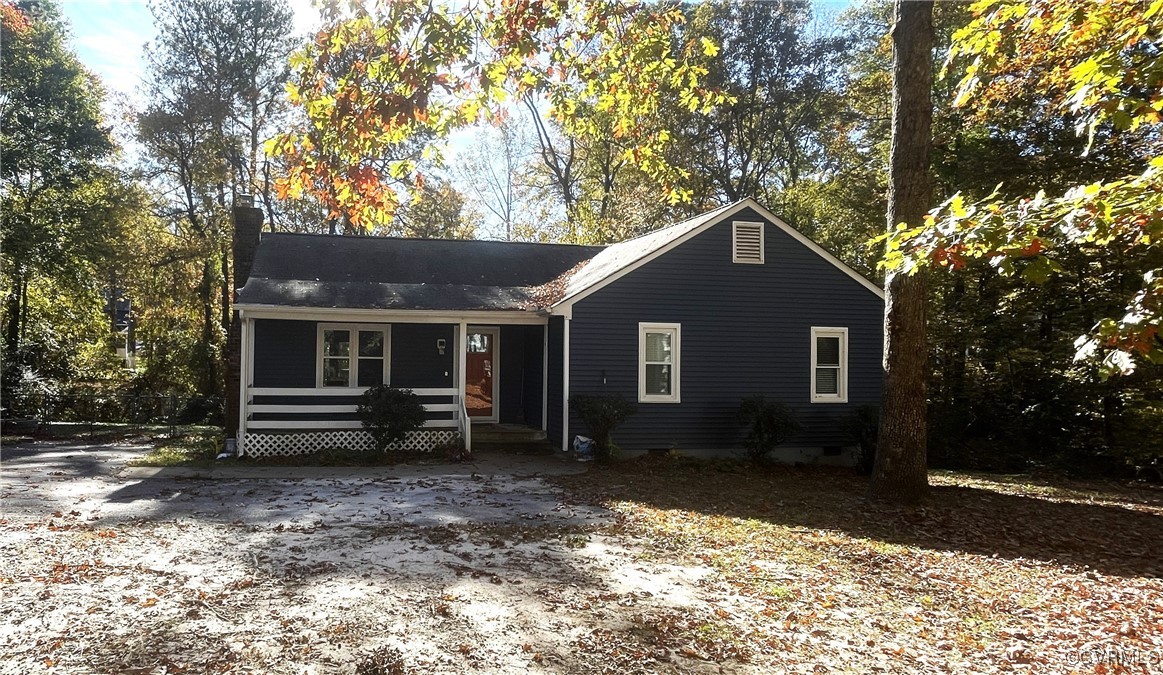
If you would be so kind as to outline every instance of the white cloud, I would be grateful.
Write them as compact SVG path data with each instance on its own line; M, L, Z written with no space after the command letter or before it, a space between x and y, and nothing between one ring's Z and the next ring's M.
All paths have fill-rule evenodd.
M142 0L75 0L62 3L61 9L70 22L73 34L72 44L81 62L98 75L109 91L133 95L141 82L144 72L144 45L154 37L153 19L147 4Z

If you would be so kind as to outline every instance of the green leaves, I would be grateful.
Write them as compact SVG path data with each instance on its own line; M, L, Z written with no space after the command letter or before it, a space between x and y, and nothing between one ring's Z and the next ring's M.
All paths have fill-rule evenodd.
M956 33L949 60L969 60L954 102L979 113L1021 98L1017 93L1032 90L1063 112L1074 115L1080 129L1095 144L1100 126L1111 144L1120 143L1120 136L1150 125L1156 135L1161 119L1155 104L1163 101L1163 35L1156 17L1163 3L1093 3L1077 0L1015 2L1006 0L987 0L973 5L974 21ZM881 264L885 269L910 271L924 265L960 269L971 259L989 260L1001 274L1016 274L1033 284L1045 284L1064 271L1057 258L1061 252L1083 250L1097 257L1116 256L1158 261L1163 253L1163 157L1154 156L1141 173L1114 180L1087 182L1050 198L1043 191L1028 199L999 199L998 194L970 203L958 194L931 212L922 228L898 228L882 238L887 252ZM1140 289L1131 296L1122 319L1104 318L1075 343L1077 358L1097 361L1104 375L1130 373L1139 361L1162 362L1163 288L1155 272L1148 272Z
M288 170L276 186L282 196L307 193L320 197L333 218L344 218L364 229L391 217L399 201L395 192L410 190L416 165L397 161L436 153L430 149L453 131L497 113L501 102L531 93L545 101L565 134L580 140L613 134L627 159L659 184L671 199L683 199L685 172L662 159L668 138L661 135L660 103L669 96L680 99L693 110L707 110L724 98L699 86L706 69L701 60L718 52L709 39L680 52L673 43L673 30L684 21L681 10L669 6L630 5L610 0L595 2L503 3L466 6L407 0L385 4L361 3L328 9L329 24L290 60L295 79L288 91L307 116L308 125L279 137L268 149L286 160ZM352 185L347 177L362 167L383 167L386 162L391 168L378 174L391 181Z

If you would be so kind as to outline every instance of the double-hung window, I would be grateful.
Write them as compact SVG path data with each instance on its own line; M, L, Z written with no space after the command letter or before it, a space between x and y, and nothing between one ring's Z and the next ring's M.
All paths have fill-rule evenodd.
M658 402L663 403L677 403L680 399L680 324L639 323L639 401L646 403Z
M848 374L847 349L848 328L812 327L811 332L811 401L817 403L835 402L840 403L847 402L847 386Z
M388 382L388 342L389 334L387 326L350 324L320 324L319 329L319 354L317 370L317 383L319 387L367 387Z

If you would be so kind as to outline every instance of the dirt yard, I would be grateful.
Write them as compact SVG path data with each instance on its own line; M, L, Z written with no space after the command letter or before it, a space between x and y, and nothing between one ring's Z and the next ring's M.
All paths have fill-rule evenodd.
M1163 672L1163 497L1158 490L1103 485L1019 483L961 476L936 476L933 502L923 510L899 510L864 502L862 480L851 475L648 459L579 474L579 465L548 459L488 457L474 465L188 471L125 467L147 447L50 444L3 447L0 592L5 620L0 626L0 673L353 672L376 661L383 672L516 673L1022 672Z
M147 448L47 444L4 449L0 497L3 501L1 590L6 618L0 629L0 668L4 673L349 672L378 647L395 647L404 655L403 665L415 672L591 672L602 669L578 645L630 626L629 614L713 610L699 596L699 581L711 571L703 566L675 566L642 561L632 540L601 534L614 522L610 511L578 504L537 476L512 474L531 468L500 463L379 469L282 468L281 475L365 475L359 478L182 478L124 465ZM717 672L718 666L661 649L642 656L648 668ZM577 466L548 460L545 471L577 470Z

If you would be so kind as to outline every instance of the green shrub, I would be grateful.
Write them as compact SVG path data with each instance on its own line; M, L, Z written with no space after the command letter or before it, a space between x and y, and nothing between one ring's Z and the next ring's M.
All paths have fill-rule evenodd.
M393 388L386 385L378 385L369 388L362 394L357 408L357 412L363 426L372 436L375 441L377 451L385 452L391 444L403 440L409 432L420 429L426 421L427 415L419 396L410 390Z
M858 408L847 421L847 429L851 438L857 444L856 469L862 475L871 475L874 467L879 431L879 407L870 405Z
M750 428L744 443L748 456L755 462L763 461L771 451L799 430L799 423L794 414L788 407L779 402L767 401L762 395L743 398L739 412L739 421Z
M597 461L609 461L613 456L615 446L612 439L612 433L618 426L637 411L637 406L618 395L602 394L604 395L578 395L570 398L570 404L586 425L594 441L594 456Z

